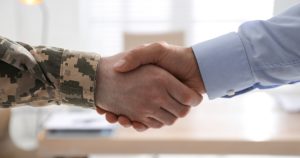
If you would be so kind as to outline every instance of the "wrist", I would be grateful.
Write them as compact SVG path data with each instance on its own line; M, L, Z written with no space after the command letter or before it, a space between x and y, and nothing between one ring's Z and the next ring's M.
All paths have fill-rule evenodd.
M96 86L95 95L95 100L96 106L100 107L101 103L101 98L99 97L101 92L99 91L102 89L101 86L102 81L104 77L105 71L104 72L105 67L104 63L106 59L107 58L100 58L102 59L98 61L96 76L96 79L95 84L96 82L95 88Z
M103 108L106 110L108 110L103 107L105 103L104 103L107 98L104 97L113 89L109 87L112 85L108 83L115 78L115 71L113 71L113 65L117 60L119 55L115 55L117 56L106 57L102 57L98 62L97 72L96 83L95 88L96 86L95 94L95 98L96 106Z
M198 66L197 60L193 50L192 47L186 47L185 50L186 53L188 58L189 58L188 61L190 61L192 66L191 65L192 70L192 74L193 78L195 78L197 86L197 91L201 94L207 93L206 92L206 91L202 77L201 72Z

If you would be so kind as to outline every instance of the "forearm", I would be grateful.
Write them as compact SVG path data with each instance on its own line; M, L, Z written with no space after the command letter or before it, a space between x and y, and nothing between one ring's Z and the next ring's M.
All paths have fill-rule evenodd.
M300 5L297 5L286 12L269 20L263 21L253 21L245 23L242 25L237 33L231 33L209 41L195 45L193 47L204 82L208 94L211 99L223 96L233 96L244 93L255 88L271 88L276 86L295 82L300 80L300 74L298 70L300 69L299 59L300 53L299 54L300 47L299 43L300 39Z
M1 61L0 65L6 69L0 69L0 79L7 84L1 85L1 107L9 107L18 105L22 103L38 106L45 105L49 103L54 102L58 104L62 103L72 104L85 107L93 107L94 105L95 78L97 66L99 60L99 56L82 52L71 51L64 49L43 46L35 47L22 43L17 43L0 37L0 53Z

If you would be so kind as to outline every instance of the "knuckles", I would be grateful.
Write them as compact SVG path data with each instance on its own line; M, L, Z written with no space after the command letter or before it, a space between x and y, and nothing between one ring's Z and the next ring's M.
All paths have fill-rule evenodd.
M161 71L157 72L154 72L153 75L152 79L152 83L157 85L158 87L165 86L166 83L167 85L167 78L165 73L164 72L160 72Z
M154 46L162 50L164 50L166 47L167 49L168 43L164 41L159 41L161 42L157 42L153 43Z

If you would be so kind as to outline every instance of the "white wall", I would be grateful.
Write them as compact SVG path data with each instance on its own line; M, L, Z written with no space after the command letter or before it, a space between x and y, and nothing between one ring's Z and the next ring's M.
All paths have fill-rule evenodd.
M41 26L42 20L41 11L38 6L28 6L20 4L19 0L0 0L0 8L1 12L0 17L1 21L0 30L0 35L16 40L26 42L35 45L41 45ZM47 45L67 48L72 49L77 49L81 50L85 48L80 34L79 11L78 0L45 0L45 3L48 9L49 20L48 39Z
M15 10L14 5L15 7L15 1L13 0L0 0L0 8L1 12L0 17L1 21L0 30L0 36L3 36L11 38L16 38L16 17Z
M48 6L49 14L49 24L48 41L47 45L67 48L72 49L77 49L81 50L88 49L85 43L83 36L81 36L80 28L79 9L79 0L45 0L45 4ZM20 4L19 0L0 0L0 8L1 12L0 17L1 21L0 30L0 35L16 40L26 42L35 45L41 44L41 14L39 7L35 6L25 6ZM277 14L283 10L295 4L300 1L300 0L275 0L274 10L274 14Z
M295 4L300 2L300 0L275 0L274 11L274 15L275 15L281 12Z
M76 49L83 50L88 49L85 43L83 36L81 36L80 27L82 24L80 26L79 5L79 0L45 0L45 4L48 6L49 14L49 24L48 41L47 45L67 48L72 49ZM41 44L41 16L40 12L39 7L35 6L25 6L20 4L19 0L0 0L0 8L1 12L0 17L1 21L0 30L0 35L16 40L26 42L35 45ZM283 10L296 3L300 1L300 0L275 0L274 13L277 14Z

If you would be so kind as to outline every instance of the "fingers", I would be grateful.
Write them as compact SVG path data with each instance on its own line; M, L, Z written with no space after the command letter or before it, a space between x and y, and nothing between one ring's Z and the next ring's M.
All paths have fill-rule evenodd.
M177 119L174 115L167 111L163 109L161 109L152 116L148 118L146 118L145 124L138 122L134 121L130 121L126 116L119 116L118 121L123 127L129 127L133 126L137 131L143 131L149 128L147 126L154 128L160 128L165 125L170 125L174 124ZM148 125L145 125L146 124Z
M101 115L106 114L105 116L107 121L110 123L116 123L118 120L118 116L101 108L97 106L96 107L96 112Z
M115 123L117 122L124 127L128 128L129 127L133 126L133 128L140 132L147 130L149 127L154 128L160 128L165 125L172 125L177 119L177 117L176 117L167 111L162 109L163 110L158 110L160 111L156 113L155 116L150 117L146 118L144 122L145 124L135 121L131 121L130 119L125 116L118 116L112 113L108 112L106 112L106 120L110 123ZM153 117L155 118L152 118Z
M105 116L107 121L110 123L116 123L118 120L118 116L101 108L97 106L96 109L97 113L101 115L106 114Z
M96 112L101 115L105 114L107 111L97 106L96 107Z
M139 122L135 121L131 121L125 116L119 116L118 121L122 126L127 128L128 127L134 126L133 127L134 129L140 132L142 132L148 129L149 128L145 125Z
M125 116L121 116L123 115L119 116L118 120L119 124L126 128L131 127L132 126L132 122Z
M176 79L174 78L170 80L169 84L167 84L167 90L170 95L176 100L180 103L189 106L195 106L199 104L202 100L203 99L202 96L197 93L193 90L189 88L185 85Z
M161 109L154 113L155 114L151 117L157 120L165 125L170 125L174 124L177 119L178 118L166 110L162 108Z
M139 122L137 122L133 121L132 124L133 128L138 131L141 132L146 131L149 127Z
M163 55L164 51L162 51L163 49L167 44L162 42L160 43L155 43L141 46L128 52L125 56L116 63L114 64L114 68L116 71L123 72L127 72L132 70L140 66L145 64L149 64L154 63L159 60L162 55Z
M110 123L116 123L118 120L118 116L110 112L107 112L106 115L106 120Z
M170 113L171 113L178 118L181 118L186 116L190 110L191 107L186 105L184 105L180 103L172 98L168 100L168 104L164 104L162 107L167 111Z
M148 129L149 127L144 124L143 124L139 122L134 121L130 121L126 116L122 116L122 115L118 117L118 116L104 110L105 112L106 114L106 120L110 123L114 123L118 122L121 125L126 128L128 128L132 126L133 126L133 128L137 131L142 132ZM156 121L154 125L153 124L152 122L152 126L158 126L162 126L161 123L158 123ZM103 109L100 109L100 111L102 112L101 110L103 110Z
M96 105L96 109L97 113L101 115L106 114L106 120L110 123L115 123L117 122L124 127L127 128L131 127L131 126L136 130L140 132L142 132L148 129L149 128L145 125L139 122L134 121L130 121L130 119L125 116L121 115L121 116L114 115L114 114L103 109L97 106Z
M143 122L144 124L145 122L145 125L151 128L157 128L155 129L160 128L163 126L163 125L164 124L154 118L150 117L148 117L144 119Z
M154 128L161 128L164 124L157 120L157 119L150 117L145 118L143 122L143 123L142 123L135 121L130 121L127 117L123 116L120 116L118 122L119 120L119 123L123 126L130 127L132 124L133 128L134 128L138 131L144 131L148 129L149 127ZM146 124L143 124L144 122Z

